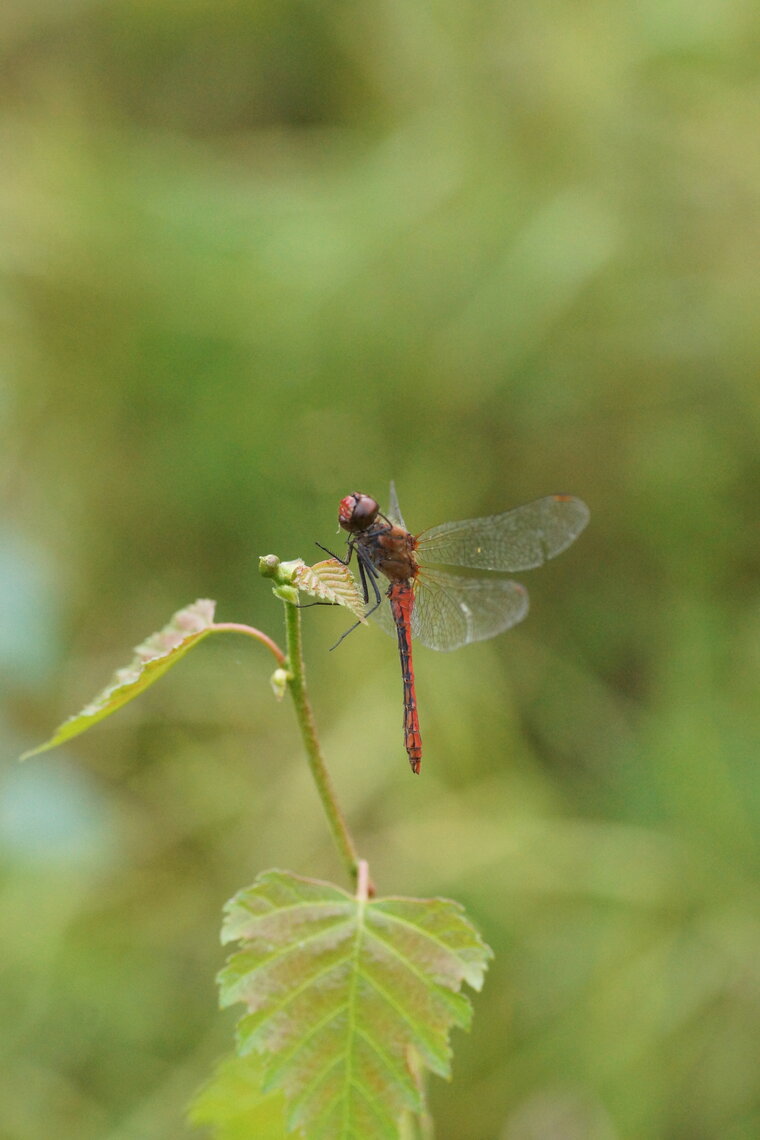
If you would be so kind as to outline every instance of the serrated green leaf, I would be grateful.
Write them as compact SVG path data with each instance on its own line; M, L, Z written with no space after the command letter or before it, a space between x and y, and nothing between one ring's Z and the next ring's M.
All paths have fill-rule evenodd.
M336 559L332 558L309 566L299 560L287 565L292 566L292 582L300 590L319 600L341 605L347 607L361 622L366 623L365 613L366 603L349 568Z
M222 1005L243 1002L249 1010L237 1026L240 1052L258 1051L267 1057L264 1090L283 1089L289 1103L288 1127L302 1127L310 1140L396 1140L403 1111L424 1112L424 1098L417 1070L424 1066L445 1077L450 1071L449 1029L470 1026L470 1001L460 991L463 981L479 990L490 953L458 904L444 899L359 899L330 884L270 870L228 904L222 940L242 943L220 975Z
M192 1124L209 1127L215 1140L286 1140L284 1095L279 1091L264 1093L262 1087L264 1060L256 1055L241 1056L231 1055L221 1061L207 1084L199 1091L188 1112L188 1118Z
M77 714L63 722L48 741L22 755L22 760L55 747L80 734L136 697L161 676L189 650L212 630L215 603L207 599L200 599L194 603L177 612L162 630L152 635L134 650L135 655L129 665L117 671L107 686Z

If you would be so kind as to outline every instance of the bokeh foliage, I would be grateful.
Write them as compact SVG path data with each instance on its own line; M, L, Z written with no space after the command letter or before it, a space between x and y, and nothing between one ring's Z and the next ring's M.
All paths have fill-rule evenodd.
M242 4L232 0L6 0L0 11L0 199L3 359L0 381L0 667L3 679L0 921L4 930L2 1128L11 1140L182 1137L182 1106L228 1044L233 1019L214 1010L222 901L271 864L329 877L338 874L287 708L273 705L263 650L210 641L136 705L66 749L18 768L13 758L95 694L136 643L194 597L216 597L220 620L252 621L279 638L279 606L255 573L259 554L310 558L334 538L337 500L354 488L383 497L392 476L411 527L495 511L555 490L577 493L592 506L592 526L563 558L526 580L534 605L526 625L498 641L446 656L419 651L417 666L426 757L420 781L409 776L401 743L400 681L392 643L363 629L327 656L346 618L321 609L307 614L307 662L327 754L381 891L447 895L465 902L497 954L469 1037L455 1036L454 1084L432 1089L441 1140L714 1140L760 1135L760 748L759 438L757 12L741 0L623 4L393 2Z

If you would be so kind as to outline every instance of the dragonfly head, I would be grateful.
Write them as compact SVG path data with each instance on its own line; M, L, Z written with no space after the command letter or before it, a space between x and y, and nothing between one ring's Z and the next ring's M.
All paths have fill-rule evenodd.
M369 528L375 520L379 511L379 504L368 495L362 493L354 492L340 501L338 519L340 527L350 532L360 532Z

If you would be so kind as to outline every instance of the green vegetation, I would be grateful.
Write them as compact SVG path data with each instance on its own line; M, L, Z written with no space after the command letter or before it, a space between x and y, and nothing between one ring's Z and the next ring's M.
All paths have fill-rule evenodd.
M756 14L732 0L700 6L421 4L71 3L48 6L7 0L0 15L2 309L0 569L3 769L0 802L3 1054L0 1129L11 1140L167 1140L190 1135L184 1108L228 1045L238 1010L215 1009L221 903L269 865L337 881L342 871L321 816L290 712L272 699L267 656L243 638L212 638L119 715L20 767L14 758L92 696L139 638L192 597L215 597L219 621L244 620L278 638L279 610L257 572L260 554L316 560L315 540L336 547L336 504L352 489L383 497L393 476L411 528L497 511L555 490L580 495L593 513L584 537L558 561L524 577L533 606L526 623L499 639L445 656L418 650L416 668L426 752L421 778L411 777L402 746L397 650L375 629L359 629L330 655L346 611L304 611L304 647L313 701L333 779L381 894L445 895L463 902L496 953L468 1035L454 1033L453 1083L429 1082L437 1139L748 1140L760 1134L760 839L760 529L756 80Z

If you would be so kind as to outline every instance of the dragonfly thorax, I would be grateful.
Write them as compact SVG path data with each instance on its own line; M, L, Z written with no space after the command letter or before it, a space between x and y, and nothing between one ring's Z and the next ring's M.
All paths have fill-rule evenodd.
M418 566L415 554L416 540L410 533L401 527L386 525L382 529L378 527L368 535L359 536L359 542L365 554L382 574L392 582L409 582L417 576Z

